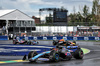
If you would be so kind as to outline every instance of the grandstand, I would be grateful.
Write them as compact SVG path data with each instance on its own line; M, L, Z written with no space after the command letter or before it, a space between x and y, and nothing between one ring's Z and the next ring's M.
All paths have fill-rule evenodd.
M24 13L17 9L12 9L14 10L0 10L0 33L7 34L7 35L10 34L25 33L29 33L30 34L33 30L34 32L35 27L34 29L35 24L33 19Z

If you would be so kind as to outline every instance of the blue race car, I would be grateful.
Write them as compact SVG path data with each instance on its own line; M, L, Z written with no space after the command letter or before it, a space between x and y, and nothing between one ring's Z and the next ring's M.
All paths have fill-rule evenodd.
M82 59L84 55L83 50L78 46L67 46L67 49L71 51L72 56L77 59Z
M84 55L84 54L81 48L79 48L81 47L77 45L75 41L72 42L68 41L65 42L61 41L53 41L53 45L61 47L63 46L67 48L67 49L71 51L72 56L77 59L82 59Z
M19 40L15 39L13 40L13 44L27 44L28 42L24 39Z
M33 51L29 52L28 56L28 60L31 62L42 61L51 61L55 62L63 60L71 60L72 56L69 50L64 47L60 48L56 47L57 48L53 48L49 51L46 51L39 54L35 51ZM26 54L23 58L24 61L26 58Z

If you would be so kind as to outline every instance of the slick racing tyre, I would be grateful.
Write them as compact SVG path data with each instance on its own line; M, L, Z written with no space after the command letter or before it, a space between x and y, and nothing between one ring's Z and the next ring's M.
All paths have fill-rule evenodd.
M82 59L84 54L82 50L80 49L79 49L75 51L74 54L74 58L78 59Z
M30 53L29 51L28 58L29 59L37 55L38 53L35 51L31 51ZM30 62L32 62L31 60ZM35 61L34 60L34 62L35 62Z
M53 39L53 44L54 46L57 45L58 41L54 40Z
M31 45L31 41L27 41L27 44L30 45Z
M20 43L16 42L15 41L15 45Z
M36 43L39 44L39 42Z
M15 44L15 40L13 40L13 44Z
M51 61L58 62L60 59L59 54L55 51L54 50L50 52L49 60Z

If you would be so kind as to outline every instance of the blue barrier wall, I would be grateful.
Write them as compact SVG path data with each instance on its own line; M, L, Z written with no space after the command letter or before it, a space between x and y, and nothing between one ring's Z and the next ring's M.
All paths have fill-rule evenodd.
M8 40L8 36L0 36L0 40Z
M58 40L62 39L69 40L100 40L100 37L73 37L69 36L71 37L61 36L46 36L42 37L17 37L17 39L20 39L18 40L25 38L25 40Z
M4 55L7 56L18 56L16 55L20 56L29 55L27 54L31 51L37 51L37 53L40 53L46 51L50 51L50 49L55 47L55 46L41 45L21 45L7 44L0 44L0 56Z

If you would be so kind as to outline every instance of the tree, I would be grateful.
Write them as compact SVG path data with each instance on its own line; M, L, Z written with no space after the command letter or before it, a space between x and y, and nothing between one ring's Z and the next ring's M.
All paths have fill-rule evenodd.
M78 21L76 22L83 22L83 17L79 11L77 14Z
M100 24L100 9L99 0L93 0L92 12L89 12L89 7L86 5L84 5L83 9L81 6L81 8L79 7L80 12L76 12L76 10L74 6L73 8L73 12L75 13L72 13L68 16L71 18L70 23L73 24L74 23L75 25L77 21L77 24L81 23L80 24L83 25L89 24L87 25L93 25L94 22L98 23L95 25L100 25L99 22ZM80 9L82 8L82 10ZM81 22L84 22L84 23L83 23ZM87 23L85 24L85 22Z
M92 21L95 22L97 21L97 16L96 16L98 12L98 6L99 0L93 0L92 13Z
M89 6L88 8L86 4L83 9L83 14L84 20L82 21L87 22L87 17L89 14Z
M93 0L93 4L92 11L92 15L97 15L98 7L99 0Z

